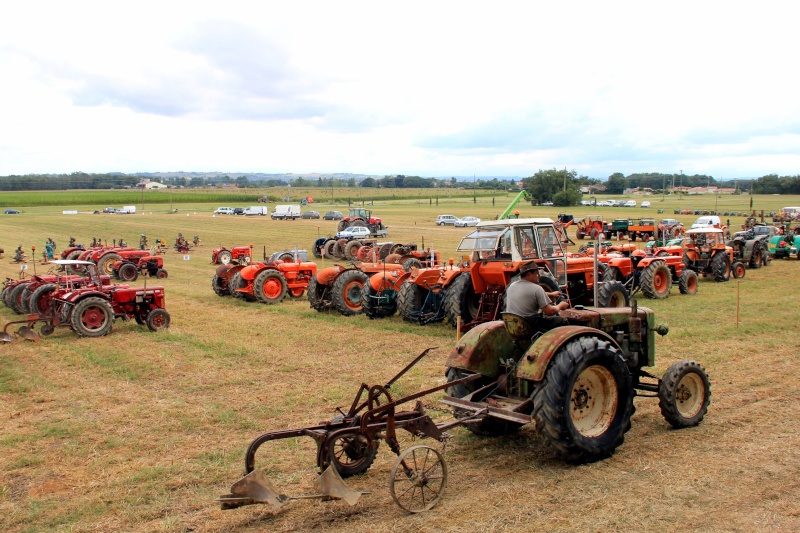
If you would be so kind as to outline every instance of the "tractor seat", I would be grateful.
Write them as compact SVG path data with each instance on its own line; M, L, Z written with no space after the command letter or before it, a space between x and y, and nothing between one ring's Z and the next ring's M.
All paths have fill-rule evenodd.
M504 322L507 332L515 339L521 339L530 340L536 331L536 330L527 320L520 316L512 313L507 313L503 312L501 316Z

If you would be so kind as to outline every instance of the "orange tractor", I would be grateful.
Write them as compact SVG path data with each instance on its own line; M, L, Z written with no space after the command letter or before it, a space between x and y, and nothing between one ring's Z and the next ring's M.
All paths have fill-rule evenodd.
M595 263L593 258L566 254L563 248L564 235L553 221L547 218L527 218L502 220L480 223L474 231L462 239L457 250L467 255L460 265L434 269L422 269L403 283L398 294L398 309L405 319L423 324L443 320L455 327L460 319L465 331L480 323L497 319L501 311L506 288L517 274L521 264L532 260L551 273L540 280L549 292L558 290L574 305L594 303ZM629 298L623 286L617 282L598 286L598 306L603 307L628 305Z
M281 302L287 295L291 298L297 299L302 298L311 281L318 271L316 263L302 260L299 255L293 256L287 252L252 264L242 264L236 265L230 264L218 266L212 281L212 288L217 295L222 296L230 295L248 301L259 301L265 304L273 304Z
M601 233L603 233L607 225L607 222L603 220L602 215L586 215L584 218L576 222L576 237L581 240L588 236L593 240L597 239Z
M744 277L745 266L739 262L734 262L734 252L732 247L726 245L724 230L720 228L710 227L689 229L684 233L683 262L688 268L705 277L711 276L715 281L720 282L729 281L732 272L735 277Z

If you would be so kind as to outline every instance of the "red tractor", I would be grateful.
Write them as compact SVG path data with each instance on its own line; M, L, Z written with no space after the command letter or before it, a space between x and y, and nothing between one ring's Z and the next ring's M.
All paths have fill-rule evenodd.
M55 291L52 296L52 314L63 324L68 324L78 335L88 337L99 337L109 333L116 318L127 320L133 318L139 325L145 325L153 332L169 327L170 316L165 307L165 291L163 286L154 286L135 288L125 285L105 285L95 265L85 261L84 266L91 281L78 287L70 286Z
M159 256L152 256L146 251L137 251L145 255L132 255L120 261L116 261L111 265L113 278L125 281L135 281L141 273L159 279L167 279L168 273L163 267L163 259Z
M228 265L232 262L247 265L251 262L253 245L251 244L248 246L240 246L229 249L225 247L215 248L212 252L212 264Z
M118 262L128 261L127 262L137 263L143 258L153 256L148 250L142 250L130 247L124 248L111 248L89 254L88 260L96 263L101 274L112 276L114 275L114 265Z
M359 226L368 227L371 233L376 234L386 229L381 219L372 216L372 212L363 208L351 208L347 217L344 217L338 224L337 230L341 231L351 226Z
M586 215L584 218L576 222L576 237L581 240L588 236L595 241L604 230L607 224L603 219L601 215Z

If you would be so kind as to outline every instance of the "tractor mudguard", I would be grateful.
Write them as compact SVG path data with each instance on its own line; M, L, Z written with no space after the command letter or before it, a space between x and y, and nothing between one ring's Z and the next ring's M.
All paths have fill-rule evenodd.
M389 286L395 288L399 288L411 274L395 270L388 270L385 272L380 272L372 275L369 280L369 283L373 290L378 291Z
M640 270L645 268L654 262L659 261L664 262L662 258L654 257L645 257L640 260L637 267Z
M345 270L345 268L339 265L335 265L333 266L324 268L318 271L316 275L316 279L318 284L323 285L331 285L335 279L339 274Z
M79 289L70 293L65 294L59 297L71 304L76 304L87 297L99 297L111 302L110 294L105 293L93 290L83 290ZM128 288L130 285L122 285L118 286Z
M245 267L241 270L240 274L242 278L247 281L253 281L258 274L262 271L268 268L274 269L274 267L268 267L261 263L257 263Z
M492 321L480 324L469 330L456 345L451 352L445 364L447 366L466 370L493 378L498 377L502 369L500 365L501 360L515 359L516 349L514 338L507 332L504 321Z
M536 382L541 381L544 377L546 371L551 359L562 346L573 339L583 336L602 337L610 342L615 348L620 349L614 339L603 331L583 326L564 326L555 328L546 332L531 346L520 360L515 374L519 378Z

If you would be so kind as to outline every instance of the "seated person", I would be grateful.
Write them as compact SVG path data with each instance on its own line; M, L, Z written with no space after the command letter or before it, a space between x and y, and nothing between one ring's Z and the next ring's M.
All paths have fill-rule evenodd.
M505 308L504 312L519 316L530 326L535 330L546 331L556 327L568 325L568 320L558 315L559 311L566 309L570 306L566 301L553 305L550 299L556 299L562 294L558 291L548 292L539 284L540 274L540 268L533 261L520 266L520 278L508 286L505 297Z

